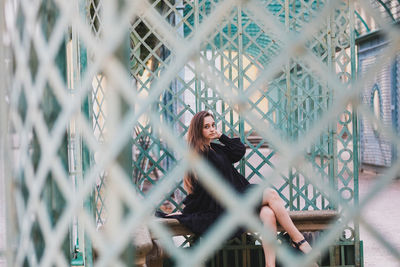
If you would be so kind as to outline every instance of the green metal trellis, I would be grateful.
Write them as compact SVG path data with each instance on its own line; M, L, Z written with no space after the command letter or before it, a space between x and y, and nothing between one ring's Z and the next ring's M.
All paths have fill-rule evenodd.
M262 72L281 51L283 44L271 29L263 27L262 23L244 8L238 6L228 16L200 46L199 61L204 61L212 70L216 76L222 79L236 90L245 93L247 89L254 90L258 98L251 98L246 102L262 119L280 131L288 142L298 142L330 105L333 95L328 83L315 78L313 71L302 60L290 59L268 84L256 89L250 87L255 80L254 72ZM199 62L188 63L165 91L156 108L169 124L178 131L185 133L190 115L201 109L211 110L227 134L240 136L249 146L249 153L237 168L250 180L264 179L268 177L267 173L275 167L273 161L277 159L277 148L262 139L257 143L251 143L248 139L259 134L215 91L207 78L199 74ZM357 178L353 170L356 157L351 160L344 160L337 155L347 154L351 157L356 136L352 134L352 110L344 112L347 119L331 125L312 146L307 149L306 157L321 177L334 187L357 197L357 192L347 186L350 179L353 183ZM173 52L157 31L150 27L146 17L141 17L133 21L131 35L132 44L131 61L132 71L139 92L150 91L153 82L173 58ZM344 6L331 14L320 29L308 43L309 50L331 69L335 69L338 60L344 70L352 62L346 49L350 46L348 6ZM152 134L151 125L138 123L134 143L137 153L133 159L134 173L142 178L138 187L144 192L144 184L153 185L169 170L171 162L176 162L174 154ZM165 19L181 38L191 38L199 26L215 8L217 1L173 2L155 1L153 6L157 7L160 17ZM287 203L290 210L333 209L337 208L315 188L305 180L305 175L295 168L291 168L275 186ZM322 0L310 3L295 1L285 3L277 1L262 1L263 5L284 27L287 31L300 32L303 28L326 5ZM175 211L181 207L180 203L183 189L179 184L174 194L167 198L169 205L164 207ZM358 234L353 234L353 241L358 248L359 239ZM98 217L102 214L103 202L99 202ZM340 126L342 135L338 136L336 130ZM254 158L260 158L262 162L254 163ZM330 32L335 26L337 33ZM351 231L358 232L357 226ZM91 13L91 17L101 17ZM347 81L349 77L341 77Z
M247 147L246 157L235 167L251 182L272 186L279 192L289 210L337 210L343 213L340 221L330 226L315 249L330 252L329 266L362 266L357 214L365 203L358 200L358 164L356 99L359 88L355 84L355 19L353 1L293 0L154 0L144 1L75 0L70 3L55 0L33 1L5 1L13 15L8 15L8 29L13 67L10 71L9 98L11 135L18 144L12 178L16 214L13 218L17 234L12 259L15 266L64 266L82 264L86 266L123 266L134 262L132 232L144 224L153 231L178 266L199 265L208 258L217 266L224 265L218 261L231 252L245 261L245 253L259 259L261 254L260 239L229 240L221 251L216 251L226 237L226 231L238 226L237 209L230 207L237 199L212 171L188 154L183 141L190 120L195 112L206 109L212 111L224 134L240 137ZM182 175L191 168L205 172L204 183L212 189L217 185L221 199L229 210L224 225L211 229L212 233L190 251L182 249L192 243L190 237L173 247L166 230L155 223L150 215L157 207L172 212L182 209L182 200L186 193L181 183ZM278 247L278 258L287 265L296 260L286 249ZM268 234L249 217L245 223L264 239ZM373 10L366 1L360 2L372 15ZM388 45L387 54L392 55L395 49ZM390 25L383 29L391 34ZM379 131L387 131L378 124Z

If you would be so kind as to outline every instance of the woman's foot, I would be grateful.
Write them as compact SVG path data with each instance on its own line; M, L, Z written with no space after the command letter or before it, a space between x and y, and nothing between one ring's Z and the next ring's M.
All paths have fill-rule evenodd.
M308 254L312 249L310 245L304 237L303 239L297 242L293 241L292 242L293 247L294 247L305 254Z
M312 248L305 238L297 242L293 241L292 242L293 247L294 247L298 250L305 254L307 254L311 252ZM311 266L314 267L318 267L318 264L316 263L312 263Z

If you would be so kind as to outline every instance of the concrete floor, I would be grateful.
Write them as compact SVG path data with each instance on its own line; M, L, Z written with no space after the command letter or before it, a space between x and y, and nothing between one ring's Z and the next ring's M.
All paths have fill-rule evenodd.
M400 180L396 180L392 185L387 188L368 204L364 213L364 217L380 232L382 236L400 251ZM366 229L361 226L361 238L364 242L364 267L400 267L400 261L396 260ZM0 176L0 252L5 248L5 211L4 198L1 175ZM372 172L364 172L360 174L360 199L364 199L364 197L369 188L376 182L377 178L376 174ZM0 257L0 267L6 267L5 259Z
M397 249L397 251L400 251L400 180L395 180L393 183L378 195L366 206L366 210L363 214L365 219L378 230L381 235ZM361 240L364 240L364 267L400 267L400 260L397 260L361 225L360 234ZM375 173L371 172L360 173L360 181L359 185L360 189L360 200L362 200L368 191L378 179Z
M5 239L6 230L5 225L5 198L4 185L4 181L3 172L4 168L2 165L3 161L2 157L2 153L0 153L0 267L5 267L6 265L5 261L1 254L5 249L6 248ZM1 146L0 149L2 149Z

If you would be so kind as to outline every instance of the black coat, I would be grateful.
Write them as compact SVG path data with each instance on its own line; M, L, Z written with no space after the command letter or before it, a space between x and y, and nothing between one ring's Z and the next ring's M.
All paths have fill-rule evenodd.
M224 212L224 208L219 204L215 198L211 196L199 182L195 181L193 193L189 194L184 200L185 207L180 215L173 215L172 217L177 219L187 228L197 235L203 234ZM219 139L219 141L223 144L211 143L211 149L204 152L202 154L228 183L234 187L238 193L242 193L250 187L248 182L236 169L233 165L233 163L237 162L245 155L246 149L244 145L239 138L230 138L223 133Z

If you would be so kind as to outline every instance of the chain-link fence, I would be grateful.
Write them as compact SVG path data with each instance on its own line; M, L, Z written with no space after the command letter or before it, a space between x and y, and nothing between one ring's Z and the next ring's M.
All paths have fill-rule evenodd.
M16 211L9 214L10 234L9 261L15 266L65 266L74 265L119 266L132 265L135 260L137 229L148 228L175 266L255 266L252 260L258 257L257 266L262 266L260 239L275 247L279 261L286 266L306 266L319 257L319 252L330 255L320 265L339 266L362 266L362 256L358 226L362 222L400 262L400 255L362 216L365 205L399 173L399 163L395 161L363 201L358 199L358 116L362 115L396 150L400 142L396 130L383 124L360 99L361 89L373 78L373 74L398 53L400 35L394 25L382 18L367 0L358 3L380 26L391 40L371 68L356 77L355 16L353 1L253 0L155 0L129 1L89 0L65 1L49 0L37 1L12 0L1 2L6 11L6 31L10 49L8 69L10 80L2 92L7 97L9 115L1 118L9 124L7 157L9 162L6 174L10 192L9 203ZM241 198L208 163L190 152L184 140L191 117L199 110L211 110L225 135L240 137L246 148L246 156L235 166L250 182L262 185L255 191ZM315 239L313 252L300 259L270 233L249 207L257 205L258 196L265 187L275 188L291 211L335 211L340 215ZM189 232L180 240L172 239L172 231L152 215L157 208L171 213L180 210L186 193L182 184L183 175L190 169L195 170L206 189L227 209L227 213L195 245ZM244 226L253 236L224 242L239 225ZM236 258L235 264L223 258Z

